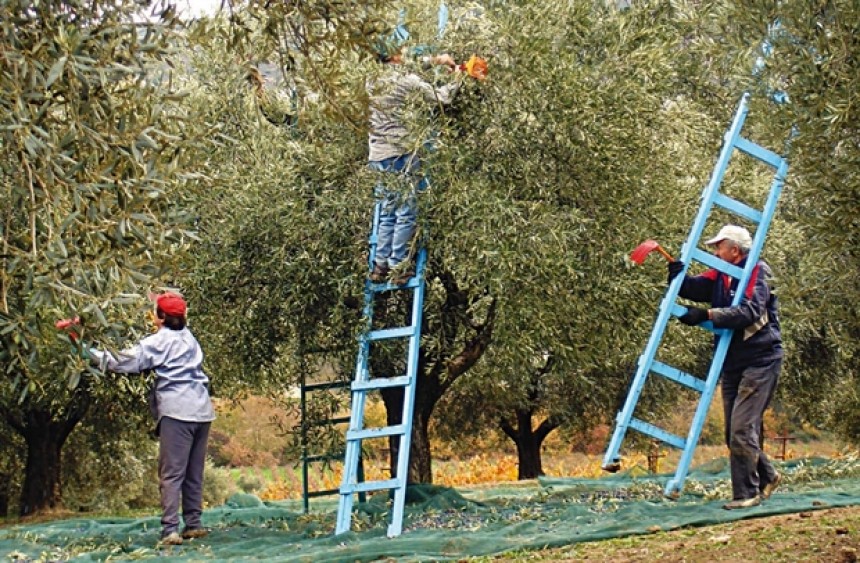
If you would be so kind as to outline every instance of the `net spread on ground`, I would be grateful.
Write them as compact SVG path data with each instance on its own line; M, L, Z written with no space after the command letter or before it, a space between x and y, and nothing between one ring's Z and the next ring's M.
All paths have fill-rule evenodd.
M598 479L558 478L458 490L430 485L410 486L401 537L385 537L391 504L389 493L379 493L356 505L352 531L335 537L336 500L318 500L312 507L317 511L303 515L301 501L263 502L251 494L234 495L225 505L205 510L203 522L211 531L209 537L187 541L182 546L158 547L159 517L72 519L0 529L0 555L8 560L121 560L151 558L197 560L358 561L387 560L432 561L550 547L773 515L860 504L860 463L856 458L795 460L780 465L784 483L772 497L753 509L728 511L721 508L731 494L726 460L718 460L691 471L683 494L677 501L664 498L662 488L670 475L652 476L638 466L624 473Z

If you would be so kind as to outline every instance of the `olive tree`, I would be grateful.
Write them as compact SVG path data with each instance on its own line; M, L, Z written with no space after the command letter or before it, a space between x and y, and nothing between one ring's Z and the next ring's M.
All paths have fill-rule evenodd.
M555 358L554 376L559 421L587 411L591 420L614 407L637 349L618 351L617 341L647 331L647 309L658 293L652 281L630 281L626 252L652 229L677 230L678 216L660 217L661 204L677 200L678 176L687 191L682 209L694 209L702 177L683 168L701 155L693 151L675 154L679 142L700 149L707 140L712 151L719 133L695 105L672 100L685 88L670 56L679 40L669 33L675 13L666 9L627 14L595 10L591 2L553 4L554 20L547 25L544 7L511 5L499 10L454 9L448 31L435 48L452 52L461 61L476 53L490 60L490 79L485 82L465 81L455 106L423 123L436 137L438 150L426 156L432 187L422 198L423 225L430 256L415 414L410 479L432 480L428 427L438 402L466 373L474 373L475 386L490 389L501 377L509 386L494 398L526 398L528 383L511 374L548 352ZM254 91L245 84L245 70L224 42L223 48L211 43L200 68L202 105L209 108L211 121L221 121L224 144L212 157L214 183L203 224L205 244L193 277L211 320L226 312L235 330L223 333L207 322L219 363L234 368L244 382L273 383L277 389L296 383L300 361L290 359L314 349L331 351L328 361L348 374L361 321L358 296L367 272L366 253L373 179L364 172L366 129L363 77L376 70L363 49L345 49L328 61L328 76L339 80L322 87L311 69L318 60L297 48L288 75L301 93L299 124L291 129L276 127L255 109ZM410 23L416 42L433 41L431 9L416 3ZM391 423L396 422L400 396L384 393ZM570 407L577 398L589 408ZM654 17L665 27L653 28Z
M753 5L727 0L701 3L708 16L698 22L705 36L721 38L696 47L709 55L709 60L721 68L720 74L751 93L757 106L750 110L769 115L756 133L789 141L784 148L774 142L774 149L787 154L790 170L766 248L767 259L775 262L787 359L779 391L784 402L793 407L799 421L804 419L837 430L843 438L857 443L859 382L856 376L858 323L857 302L857 254L858 178L855 170L858 157L856 30L860 21L854 3L847 1L767 3ZM756 73L725 68L728 52L758 63ZM772 102L775 91L787 94L785 103Z
M19 512L26 514L61 503L61 453L68 436L89 411L124 394L141 393L141 385L126 378L103 380L80 353L85 343L100 342L115 349L134 336L147 288L158 284L191 235L186 229L192 217L175 194L189 168L183 160L183 149L194 141L196 127L178 103L180 96L171 80L171 58L174 48L168 10L163 21L138 23L139 4L128 2L101 4L62 0L43 2L16 1L0 3L0 105L2 112L0 131L0 348L0 416L27 444ZM76 340L54 328L56 319L79 315L81 324L75 328Z

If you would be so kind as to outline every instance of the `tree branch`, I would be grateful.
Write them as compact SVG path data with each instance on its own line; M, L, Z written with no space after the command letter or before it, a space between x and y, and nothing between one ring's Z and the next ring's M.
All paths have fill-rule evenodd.
M499 420L499 426L505 434L515 442L517 441L517 432L515 428L502 416Z
M551 417L542 421L534 433L538 444L542 444L543 440L554 430L560 426L560 423L553 421Z
M2 312L7 315L9 314L8 298L9 278L7 274L7 268L9 252L9 237L11 232L12 210L12 205L6 212L4 231L2 235L3 245L3 266L0 272L0 306L2 306ZM10 194L10 201L12 200Z
M11 413L7 411L3 414L7 424L20 434L23 435L24 429L24 424L19 420L12 417Z
M481 358L492 339L496 313L497 299L492 299L487 315L486 321L480 326L478 334L469 341L468 341L459 354L447 363L447 370L448 376L445 381L440 385L444 392L450 387L457 378L474 366L477 361Z

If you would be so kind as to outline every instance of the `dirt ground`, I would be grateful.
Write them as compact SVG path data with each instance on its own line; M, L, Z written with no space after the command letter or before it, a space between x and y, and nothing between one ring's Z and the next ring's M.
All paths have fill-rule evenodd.
M856 563L860 557L860 506L854 506L759 518L700 528L693 528L648 535L579 544L564 548L531 553L522 552L513 557L501 557L496 560L537 561L605 561L615 563L640 562L754 562L763 561Z

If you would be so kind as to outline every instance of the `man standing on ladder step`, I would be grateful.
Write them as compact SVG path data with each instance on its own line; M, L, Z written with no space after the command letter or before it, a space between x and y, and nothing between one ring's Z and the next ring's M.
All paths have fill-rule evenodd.
M380 206L376 249L373 268L370 277L373 282L384 282L390 275L392 284L403 285L416 274L409 258L410 243L416 231L418 193L427 188L428 180L423 176L418 151L425 141L411 133L406 118L410 103L414 99L426 107L450 105L460 85L459 79L436 89L416 74L403 70L404 43L409 34L401 23L389 37L379 40L375 47L379 61L386 66L379 77L367 79L366 86L370 101L369 168L379 173L375 190L376 204ZM424 58L425 65L445 65L453 72L459 70L454 60L448 53Z
M725 417L725 440L729 448L733 500L725 505L726 510L754 507L771 495L780 482L780 475L774 468L761 448L763 441L763 415L775 391L783 360L783 352L776 298L770 286L771 270L765 262L759 261L752 273L745 295L738 306L731 306L739 280L711 269L698 276L685 276L678 295L697 302L711 302L711 309L691 307L678 320L692 326L710 320L715 328L735 330L721 372L722 395ZM715 237L705 242L717 257L740 268L744 268L752 242L748 229L733 225L725 225ZM668 263L668 282L672 281L685 267L681 261Z

